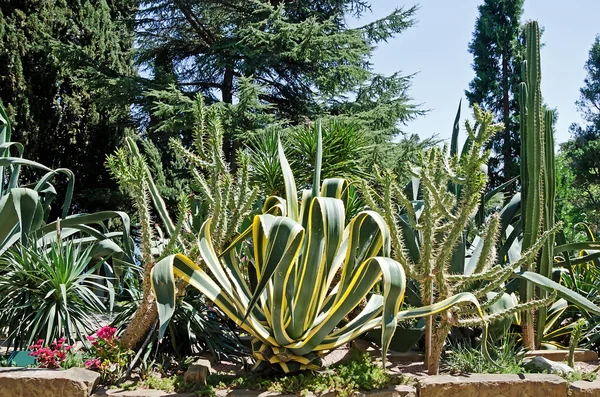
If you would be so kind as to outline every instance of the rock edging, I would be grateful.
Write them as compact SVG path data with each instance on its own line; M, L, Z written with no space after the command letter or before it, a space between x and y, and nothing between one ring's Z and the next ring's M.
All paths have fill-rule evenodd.
M0 397L55 397L59 396L64 397L89 397L93 392L97 384L100 377L98 373L82 368L73 368L66 370L53 370L34 368L15 368L0 368Z

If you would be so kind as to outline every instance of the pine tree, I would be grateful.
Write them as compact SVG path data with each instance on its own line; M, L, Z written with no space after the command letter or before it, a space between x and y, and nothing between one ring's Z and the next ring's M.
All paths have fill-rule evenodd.
M208 105L221 100L226 104L233 104L240 98L245 76L259 87L258 98L267 113L277 120L299 125L322 114L342 115L349 114L384 141L399 133L398 125L422 113L407 94L411 78L400 74L385 77L372 71L369 60L376 46L413 25L416 8L399 8L389 15L359 28L350 28L347 23L348 16L361 17L369 11L368 2L363 0L268 0L147 0L142 2L138 22L139 48L138 63L149 71L150 77L141 85L158 90L175 90L189 97L199 93L204 96ZM225 153L228 161L234 160L233 154L239 145L239 130L244 130L243 124L238 128L227 128ZM150 114L155 103L147 99L142 104ZM148 131L152 136L152 119ZM154 143L163 139L155 135Z
M0 98L7 108L10 117L14 122L14 138L25 145L28 157L53 168L68 167L75 173L77 190L74 199L74 209L83 212L115 206L121 201L103 164L107 155L120 145L124 131L130 122L130 109L126 104L116 105L108 103L105 94L111 90L103 87L97 78L103 74L132 75L133 24L136 7L136 0L9 0L0 2Z
M476 21L473 38L469 45L469 52L474 56L473 67L476 76L471 82L466 94L471 106L477 103L484 109L493 113L497 120L504 123L504 130L491 140L489 146L496 153L489 161L490 189L518 175L518 159L520 155L520 146L518 118L519 114L516 99L516 88L520 80L522 56L522 40L519 40L520 32L520 21L523 11L524 0L486 0L479 7L479 16Z

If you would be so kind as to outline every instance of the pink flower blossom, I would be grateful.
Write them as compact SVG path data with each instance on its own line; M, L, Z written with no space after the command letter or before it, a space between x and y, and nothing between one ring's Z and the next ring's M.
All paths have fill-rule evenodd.
M44 341L41 339L29 347L29 350L33 350L28 354L36 358L37 365L42 368L51 368L53 369L60 368L62 362L66 360L67 352L71 349L71 345L64 345L66 338L63 337L58 340L50 343L50 347L44 347Z

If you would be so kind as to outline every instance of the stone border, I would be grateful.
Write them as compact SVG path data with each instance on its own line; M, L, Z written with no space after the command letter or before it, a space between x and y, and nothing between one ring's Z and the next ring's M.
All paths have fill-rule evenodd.
M600 397L600 379L591 382L585 381L578 381L574 382L570 385L571 397Z
M525 355L525 357L531 357L540 356L553 361L568 361L569 350L534 350L532 351L528 351ZM577 349L574 353L574 359L576 362L597 361L598 359L598 354L594 351L582 349Z
M66 370L51 370L35 368L28 368L9 367L5 368L0 368L0 397L23 397L28 396L43 397L50 396L73 397L89 397L93 392L98 382L100 375L96 372L81 368L73 368Z
M386 389L355 393L355 397L450 397L454 396L469 397L600 397L600 379L592 382L577 381L569 385L567 381L555 375L541 374L474 374L456 376L444 375L423 377L417 380L416 386L404 385L393 386ZM90 397L168 397L193 397L189 394L170 393L158 390L136 390L128 391L120 389L107 390L103 389L92 391L98 380L98 373L75 367L68 370L58 370L3 368L0 372L0 397L9 397L35 396ZM295 397L275 393L246 390L223 390L216 393L217 397ZM335 393L326 393L323 397L335 397Z

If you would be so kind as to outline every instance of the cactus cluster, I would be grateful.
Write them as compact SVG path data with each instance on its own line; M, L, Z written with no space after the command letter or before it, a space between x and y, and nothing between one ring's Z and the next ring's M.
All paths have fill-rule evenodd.
M502 124L492 124L492 115L474 106L475 125L466 122L467 140L466 149L461 156L453 155L447 146L434 148L423 154L413 172L413 180L407 192L412 193L411 199L400 187L393 173L384 171L379 181L383 188L383 195L364 184L363 189L368 205L382 213L392 228L393 257L402 264L408 276L420 285L420 304L429 305L462 292L470 292L480 301L487 314L485 320L478 317L475 308L464 306L454 307L443 312L437 317L429 317L426 329L426 354L429 373L437 373L439 369L439 359L447 334L453 326L480 326L514 316L521 311L545 305L554 297L517 302L499 309L497 304L504 296L503 288L516 269L530 268L539 252L555 229L545 232L515 261L506 265L499 261L496 250L501 222L499 213L491 214L477 229L476 222L487 181L486 164L490 153L483 150L487 141L498 131L502 129Z
M530 21L525 27L527 46L526 58L522 65L522 82L519 86L519 102L521 113L520 127L521 145L521 171L520 175L522 198L521 205L523 233L522 250L526 250L533 246L541 233L555 228L555 219L554 208L556 183L555 172L553 129L554 112L544 108L541 87L540 30L537 21ZM547 313L546 307L540 307L536 317L532 309L525 312L523 328L523 337L525 346L531 349L539 347L546 323ZM526 270L534 271L543 276L550 278L552 274L555 237L550 234L541 251L541 255ZM528 299L546 298L548 294L544 289L536 291L533 285L529 283L521 287L521 294ZM537 334L533 325L537 322Z

